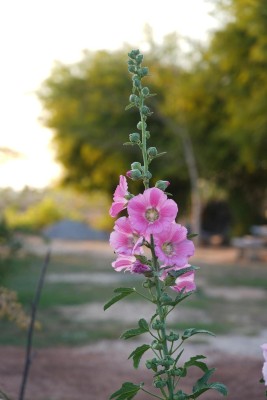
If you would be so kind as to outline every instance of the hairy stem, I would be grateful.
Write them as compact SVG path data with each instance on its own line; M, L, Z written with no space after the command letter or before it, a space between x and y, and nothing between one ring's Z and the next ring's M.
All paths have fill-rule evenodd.
M167 359L170 354L168 347L166 335L166 316L163 309L161 301L161 297L162 293L161 284L158 275L159 269L157 259L155 252L153 235L151 235L151 244L152 262L153 268L156 273L155 276L155 281L157 297L156 302L157 300L157 313L159 317L161 324L159 331L161 337L162 349L164 359ZM169 397L168 400L173 400L173 382L172 377L168 375L167 381L167 385L169 393Z

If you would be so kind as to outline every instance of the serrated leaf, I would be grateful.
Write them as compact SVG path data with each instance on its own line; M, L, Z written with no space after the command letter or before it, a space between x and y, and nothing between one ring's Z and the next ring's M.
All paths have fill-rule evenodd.
M205 359L206 357L202 355L196 355L198 356L191 357L189 361L185 362L184 367L187 368L191 366L195 366L199 368L204 372L206 372L208 371L208 367L207 366L204 362L198 360Z
M126 340L136 336L140 335L149 331L149 326L145 320L144 319L140 319L138 323L139 327L137 328L130 329L124 332L121 336L121 338Z
M185 340L194 335L199 334L205 334L213 336L215 336L215 334L207 330L201 329L191 328L189 328L185 330L182 336L182 340Z
M119 295L115 296L104 305L104 309L105 311L114 304L122 299L135 292L135 289L131 288L118 288L114 290L115 293L119 293Z
M130 382L127 382L123 383L121 388L117 391L112 394L109 398L109 400L115 399L118 400L129 400L133 399L138 392L141 388L142 385L136 385Z
M145 344L143 345L138 347L129 355L128 359L132 357L133 359L133 364L134 368L138 368L140 361L144 353L149 349L150 349L150 345Z
M145 331L149 332L147 331L149 331L149 326L146 320L144 319L140 319L138 323L139 327Z

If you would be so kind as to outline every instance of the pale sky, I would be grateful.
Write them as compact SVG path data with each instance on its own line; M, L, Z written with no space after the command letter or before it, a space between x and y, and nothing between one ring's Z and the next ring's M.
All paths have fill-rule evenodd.
M0 157L0 187L10 186L16 189L20 189L27 185L34 187L44 187L59 176L60 168L54 161L54 155L50 145L52 133L39 124L38 119L41 113L41 106L34 93L44 79L48 77L55 60L70 63L79 61L83 50L118 49L125 43L129 43L133 48L142 48L143 32L145 24L149 24L153 30L156 41L160 42L164 36L172 32L200 40L205 40L208 32L216 26L217 21L209 15L212 5L208 0L165 0L161 3L154 0L136 0L132 2L125 0L99 0L95 1L85 0L10 0L0 2L0 107L1 111L0 130L0 147L9 147L23 154L21 158L4 162Z

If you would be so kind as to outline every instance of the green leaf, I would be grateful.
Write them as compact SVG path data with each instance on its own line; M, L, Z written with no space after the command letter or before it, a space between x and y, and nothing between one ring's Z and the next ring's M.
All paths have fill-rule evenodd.
M201 369L203 372L207 372L208 370L208 369L207 365L203 362L199 361L201 359L205 359L206 357L202 355L196 355L198 356L191 357L189 361L185 362L184 367L187 368L191 366L195 366Z
M125 111L129 109L130 109L136 105L133 103L132 103L130 104L125 107Z
M143 319L140 319L138 323L139 327L137 328L130 329L124 332L121 336L121 338L126 340L136 336L140 335L149 331L149 326L147 322Z
M213 389L217 391L224 396L227 396L228 395L228 391L227 387L223 384L218 382L213 382L215 383L211 383L209 386L210 389Z
M149 325L145 319L140 319L138 323L139 327L142 329L143 329L148 332L149 330Z
M182 336L182 340L185 340L194 335L199 334L207 334L213 336L215 336L215 334L209 331L203 329L189 328L185 330Z
M174 278L176 279L184 274L195 270L199 268L194 266L188 266L190 267L183 268L176 271L174 270L169 271L168 274L169 275Z
M138 347L129 355L128 359L132 357L133 359L133 364L134 368L138 368L140 361L144 353L149 349L150 349L150 345L145 344L143 345Z
M187 235L187 239L191 239L199 235L195 233L192 233Z
M115 296L109 301L104 305L104 310L106 310L114 304L122 299L135 292L135 289L131 288L118 288L114 290L114 293L120 293L116 296Z
M109 399L110 400L114 399L119 400L129 400L133 399L141 388L142 386L142 384L138 385L136 385L130 382L126 382L124 383L123 383L121 388L117 391L112 394Z

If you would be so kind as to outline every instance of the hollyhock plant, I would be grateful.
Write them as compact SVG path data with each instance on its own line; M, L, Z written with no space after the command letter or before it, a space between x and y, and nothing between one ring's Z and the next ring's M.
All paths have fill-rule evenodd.
M190 328L181 333L168 330L168 317L172 310L196 290L195 277L195 272L197 268L189 264L189 259L194 253L194 245L186 228L176 222L178 207L175 201L167 197L171 194L164 192L171 183L167 180L159 180L151 186L152 174L148 167L154 159L164 155L153 146L147 148L147 141L151 135L147 128L147 119L152 114L145 102L152 95L147 87L142 85L142 79L148 75L148 68L142 66L143 55L137 49L129 52L128 69L132 75L133 89L129 98L130 103L126 108L138 107L140 120L137 124L137 128L140 132L130 133L129 141L124 144L139 147L142 154L143 163L136 161L131 164L131 170L126 172L126 177L134 181L143 181L144 191L135 195L129 194L126 179L122 174L120 178L120 182L115 191L109 215L116 217L123 209L127 215L117 219L110 237L110 245L114 249L117 258L112 264L113 269L118 272L126 272L143 276L142 290L129 287L121 287L114 290L115 296L104 305L105 311L114 304L132 294L140 296L154 307L154 311L150 319L141 318L136 328L126 330L120 338L128 339L145 334L150 335L151 342L140 345L128 357L132 358L134 367L138 368L141 359L149 349L152 354L153 358L148 358L145 363L147 369L153 373L153 390L146 388L143 382L138 384L130 382L123 383L120 389L115 392L110 396L110 400L131 400L141 391L154 398L165 400L183 400L196 399L209 389L216 390L223 395L227 395L227 388L219 382L208 383L214 369L209 369L203 360L205 356L197 355L184 362L180 361L184 348L184 344L192 336L198 334L214 335L210 332L202 329ZM192 365L200 370L201 376L194 384L191 391L187 394L180 386L180 381L187 376Z
M145 235L150 234L156 234L163 231L165 229L175 220L178 210L177 204L172 200L167 198L167 195L161 190L155 187L154 188L146 189L143 194L140 194L132 198L129 202L128 207L129 219L134 229L141 234Z
M113 202L110 208L109 213L112 217L116 217L121 211L127 207L127 203L128 203L127 197L129 194L128 189L128 185L126 179L123 175L120 175L120 179L119 184L116 189L114 193L113 200Z
M155 237L155 252L159 260L165 264L169 266L174 266L181 267L186 264L189 257L193 256L194 252L194 245L192 241L187 239L187 229L179 224L174 223L169 225L166 229L159 233Z

